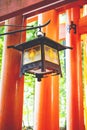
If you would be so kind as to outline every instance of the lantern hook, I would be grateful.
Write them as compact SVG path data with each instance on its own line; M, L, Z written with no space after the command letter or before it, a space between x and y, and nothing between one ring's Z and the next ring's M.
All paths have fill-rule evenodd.
M8 32L1 34L0 35L0 36L4 35L8 35L16 33L25 31L29 30L38 29L38 27L41 31L41 27L42 28L46 26L50 23L51 20L48 20L45 24L34 27L31 26L31 27L24 29L13 31ZM19 25L19 27L20 27L20 26ZM26 25L26 27L27 27L27 26Z

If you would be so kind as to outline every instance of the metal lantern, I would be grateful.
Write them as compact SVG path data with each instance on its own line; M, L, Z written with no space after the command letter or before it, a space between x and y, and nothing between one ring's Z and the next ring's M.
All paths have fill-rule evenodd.
M42 25L35 27L27 28L29 29L18 30L14 32L11 32L5 33L5 35L10 34L11 34L24 31L28 30L37 29L39 28L39 31L37 33L37 38L27 42L25 42L21 44L10 46L7 47L9 48L13 48L19 50L17 51L21 51L22 55L22 59L21 66L20 76L21 76L26 73L30 73L35 75L37 77L38 81L42 80L40 79L48 75L49 74L54 75L61 74L61 69L59 57L59 51L66 49L71 49L71 47L68 47L60 44L45 36L45 35L42 31L41 33L41 28L44 27L50 23L50 19L48 22L43 25Z
M52 74L53 75L57 74L61 74L61 69L59 57L59 51L66 49L71 49L71 48L60 44L52 40L44 35L42 36L40 36L33 40L20 44L12 46L11 47L18 50L22 52L22 59L21 70L20 75L27 73L30 73L35 75L38 79L38 81L39 81L48 74Z

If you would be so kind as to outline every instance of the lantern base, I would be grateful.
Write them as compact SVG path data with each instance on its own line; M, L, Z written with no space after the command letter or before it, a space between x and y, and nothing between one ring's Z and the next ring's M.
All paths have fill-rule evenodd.
M43 71L45 72L36 73L32 71L29 71L23 74L26 75L26 73L31 74L33 74L35 77L36 78L38 79L36 80L40 82L42 78L45 78L49 76L49 73L52 77L53 76L61 74L61 72L50 70L46 71L47 72ZM23 75L22 73L21 75Z
M35 77L39 80L37 81L41 81L41 78L43 78L47 77L48 74L55 75L59 75L60 74L61 76L61 68L60 64L55 64L48 61L44 61L44 65L42 62L43 61L36 61L36 62L28 64L23 65L21 69L20 76L21 76L26 73L29 73L35 75Z
M51 76L60 75L57 73L53 73L49 72L51 73L39 74L35 74L36 77L39 82L40 82L42 78L44 78L48 77L49 74L51 74Z

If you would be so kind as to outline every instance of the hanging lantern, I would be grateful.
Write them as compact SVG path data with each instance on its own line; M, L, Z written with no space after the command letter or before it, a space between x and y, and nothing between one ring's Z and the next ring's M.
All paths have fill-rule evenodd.
M59 51L66 49L71 49L70 47L64 46L54 41L49 38L44 36L41 36L33 40L20 44L12 46L10 47L17 49L17 50L22 52L22 59L21 70L20 75L22 75L26 73L30 73L35 75L38 79L38 81L39 81L48 74L52 74L53 75L57 74L61 74L61 69L59 55Z
M49 74L54 75L58 75L60 74L61 76L61 69L59 55L59 51L67 49L71 49L71 47L68 47L60 44L45 36L45 34L41 32L41 27L43 27L49 24L50 22L49 20L47 23L41 26L39 26L31 28L29 29L34 29L39 28L39 31L37 33L37 38L27 42L25 42L21 44L10 46L8 46L8 48L12 48L16 49L22 53L21 66L20 76L21 76L26 73L34 74L38 80L39 81L44 77L48 75ZM22 31L24 31L23 29Z

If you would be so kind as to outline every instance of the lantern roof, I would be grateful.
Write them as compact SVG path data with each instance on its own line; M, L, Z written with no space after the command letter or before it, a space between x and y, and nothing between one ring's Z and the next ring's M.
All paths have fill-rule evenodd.
M36 45L41 45L42 44L47 45L53 48L58 50L59 51L67 49L72 49L72 47L65 46L49 38L45 36L41 36L41 37L36 38L30 41L29 41L19 44L11 46L8 46L8 48L12 48L16 49L20 51L24 51L24 50L32 47Z

